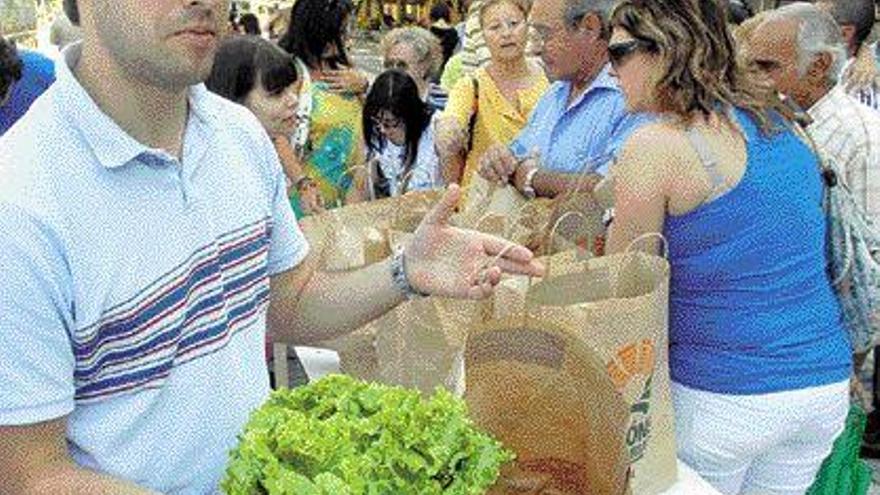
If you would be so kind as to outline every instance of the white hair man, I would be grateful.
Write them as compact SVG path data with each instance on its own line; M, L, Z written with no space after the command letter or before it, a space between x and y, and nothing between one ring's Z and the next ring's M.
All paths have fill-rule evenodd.
M880 220L880 114L849 95L839 79L848 55L846 41L839 26L827 11L810 4L795 3L773 11L755 31L749 41L749 56L752 62L765 71L778 90L792 99L807 112L811 122L805 129L814 141L823 159L833 158L843 167L846 182L857 202L874 221ZM860 354L855 361L858 372L866 354ZM861 382L870 384L870 378L861 377Z
M880 221L880 169L876 168L880 160L880 115L848 96L838 80L847 57L846 46L840 28L829 14L811 4L800 2L785 6L771 13L752 35L749 45L751 61L764 71L779 91L789 97L808 113L813 122L806 128L816 142L821 154L833 158L844 167L847 182L860 206L864 208L870 217Z

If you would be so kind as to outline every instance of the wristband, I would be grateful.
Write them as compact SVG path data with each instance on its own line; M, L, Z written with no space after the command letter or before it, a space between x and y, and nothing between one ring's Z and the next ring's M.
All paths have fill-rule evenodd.
M404 250L402 246L398 246L394 250L390 263L392 281L394 286L405 295L406 299L413 299L427 296L427 294L422 293L415 289L409 282L406 272Z

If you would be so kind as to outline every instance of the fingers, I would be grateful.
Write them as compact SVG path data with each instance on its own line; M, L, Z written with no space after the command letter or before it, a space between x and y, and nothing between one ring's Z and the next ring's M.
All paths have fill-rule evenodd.
M497 256L502 255L501 257L520 262L530 262L533 258L533 253L524 247L513 243L502 238L485 234L476 234L481 236L485 253L490 256Z
M499 183L507 183L515 172L518 164L516 159L507 147L502 145L495 145L486 152L481 160L480 175L488 180Z
M500 283L502 271L499 267L493 266L481 271L475 275L472 285L468 290L467 294L467 298L477 300L484 299L492 295L495 286Z
M460 187L456 184L450 185L438 204L433 207L423 219L422 225L442 225L446 224L451 216L455 211L461 194Z
M524 247L496 237L487 235L484 238L483 244L486 254L496 258L492 263L506 273L533 276L544 276L544 269L543 265L534 260L534 255L530 250Z
M536 261L524 262L516 262L502 258L494 261L494 266L504 273L514 275L523 275L533 277L542 277L545 271L543 265Z
M503 182L503 167L497 163L501 160L501 158L496 148L492 148L486 152L481 160L481 164L479 172L482 177L492 182Z

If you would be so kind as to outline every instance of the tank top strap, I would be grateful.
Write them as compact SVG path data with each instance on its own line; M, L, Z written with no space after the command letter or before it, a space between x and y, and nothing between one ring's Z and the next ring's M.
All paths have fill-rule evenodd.
M715 154L711 149L707 141L701 132L692 127L687 129L686 134L687 139L698 156L711 181L711 191L705 202L709 202L720 196L724 191L724 186L726 182L726 178L718 171L718 160Z

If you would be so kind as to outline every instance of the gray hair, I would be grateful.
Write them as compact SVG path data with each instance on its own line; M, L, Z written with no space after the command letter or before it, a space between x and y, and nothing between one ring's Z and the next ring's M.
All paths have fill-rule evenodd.
M420 27L404 27L394 29L387 33L382 40L381 47L381 51L383 59L387 58L389 51L395 46L402 43L411 46L420 62L429 61L430 73L433 75L439 71L443 61L442 56L442 49L437 38L429 31Z
M831 15L811 4L803 2L797 2L780 8L772 13L772 19L780 19L794 21L798 26L797 44L798 75L803 78L817 54L826 53L832 57L832 63L826 75L829 83L836 84L847 60L847 51L840 27Z
M610 36L610 31L608 22L612 11L618 0L566 0L567 5L564 17L566 24L571 27L575 27L582 18L591 13L596 13L599 17L602 23L602 35L606 38Z

